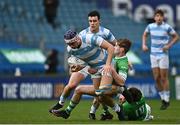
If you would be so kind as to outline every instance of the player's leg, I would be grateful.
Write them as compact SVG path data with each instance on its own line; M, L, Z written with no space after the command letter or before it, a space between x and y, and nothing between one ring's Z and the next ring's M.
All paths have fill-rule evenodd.
M95 97L93 101L93 103L91 107L89 115L89 119L95 120L96 118L95 114L97 109L98 109L99 105L100 105L99 98L97 97ZM101 78L101 73L99 72L95 73L97 74L91 75L91 80L92 78L93 84L95 89L98 90L100 84ZM102 105L104 112L105 113L102 113L100 117L101 117L100 120L112 119L113 117L113 115L109 112L108 108L109 107L103 104Z
M97 109L98 109L98 108L100 104L100 103L97 97L94 97L93 103L90 109L89 115L89 119L95 120L96 118L95 114ZM98 90L100 83L101 78L101 74L98 72L95 74L91 75L91 78L93 82L93 87L94 85L95 90Z
M62 111L56 110L55 111L54 109L53 114L58 117L62 117L66 119L68 118L73 110L77 105L80 101L81 97L83 94L95 96L95 90L93 85L79 85L75 90L73 95L68 106L66 106L68 107L64 109L66 110L60 110Z
M151 113L151 108L147 103L145 107L146 107L146 116L143 120L143 121L147 121L155 119L154 118L153 114L152 116Z
M49 110L52 114L52 110L59 110L57 109L62 108L66 99L70 94L70 93L80 82L81 81L86 77L83 73L77 72L73 72L70 77L70 79L68 83L63 90L62 94L61 95L58 103Z
M151 62L151 66L153 74L153 75L155 82L156 88L158 92L161 99L162 104L161 106L162 108L164 97L164 93L162 84L161 79L160 70L159 65L160 67L160 60L156 58L156 57L151 55L150 58Z
M113 119L113 115L109 112L109 109L107 105L103 103L101 103L102 106L104 111L100 116L100 120L109 120Z
M112 82L113 80L112 73L113 72L109 71L102 70L101 74L101 78L100 85L98 89L97 91L96 89L96 94L99 95L107 94L107 93L111 92L112 88Z
M99 96L101 103L103 103L111 107L113 111L115 111L117 113L119 121L120 120L124 120L125 119L124 116L122 109L123 108L119 107L121 106L114 102L114 101L112 97L108 95L102 95L100 96Z
M167 109L168 105L169 107L170 102L170 98L169 83L168 75L169 61L168 56L164 57L160 60L160 75L163 91L163 97L164 97L162 101L162 105L161 109L163 110Z
M118 115L119 120L123 120L124 118L122 113L121 111L123 110L120 110L120 106L116 103L113 101L112 97L111 97L107 94L111 94L109 93L112 92L112 81L113 83L112 71L102 71L102 75L100 85L99 90L96 90L96 95L98 95L101 101L101 103L103 103L111 107Z
M161 82L160 69L159 67L155 67L157 68L152 68L153 75L156 85L156 87L159 92L160 98L163 99L162 90L163 92L163 87Z
M97 110L99 107L100 103L98 99L98 97L94 97L93 102L90 109L89 115L89 119L94 120L96 120L96 115L95 114Z

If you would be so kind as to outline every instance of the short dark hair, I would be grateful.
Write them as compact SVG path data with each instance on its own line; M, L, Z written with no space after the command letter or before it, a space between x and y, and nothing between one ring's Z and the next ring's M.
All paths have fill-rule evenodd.
M161 14L159 15L164 16L164 14L163 10L159 9L158 9L156 10L155 11L154 16L157 14Z
M131 93L133 100L133 102L136 102L141 100L142 96L142 94L140 90L134 87L132 87L127 90Z
M96 10L89 12L88 17L97 16L99 20L100 18L100 13Z
M129 50L132 44L132 43L129 39L123 38L125 39L119 39L118 38L117 43L121 48L122 46L125 50L125 52L126 54Z

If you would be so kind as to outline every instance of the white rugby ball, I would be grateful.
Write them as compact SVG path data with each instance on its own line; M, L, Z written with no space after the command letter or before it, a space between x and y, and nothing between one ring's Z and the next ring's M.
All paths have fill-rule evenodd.
M87 64L87 63L80 59L74 56L70 56L68 59L68 64L71 65L77 65L84 66L84 68Z

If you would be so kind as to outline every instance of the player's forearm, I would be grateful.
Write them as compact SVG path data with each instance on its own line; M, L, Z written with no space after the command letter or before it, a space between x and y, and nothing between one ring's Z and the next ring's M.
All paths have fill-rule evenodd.
M145 34L142 36L142 46L146 45L146 41L147 37Z
M169 48L170 47L174 44L179 40L179 35L177 34L175 34L172 39L169 43L168 46L169 44Z
M109 46L107 50L108 54L107 60L106 61L106 65L111 65L112 60L114 53L114 48L111 44L111 46Z

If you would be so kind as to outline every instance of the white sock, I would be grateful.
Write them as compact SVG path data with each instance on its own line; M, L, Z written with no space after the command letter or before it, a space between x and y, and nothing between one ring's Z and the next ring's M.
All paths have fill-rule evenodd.
M167 102L169 102L170 96L170 91L168 90L169 91L164 91L164 100Z
M111 108L116 112L120 112L120 107L117 103L114 105L115 106Z
M95 114L97 109L94 105L92 105L90 110L90 114L91 113Z
M159 91L159 93L161 100L164 100L164 91Z
M59 104L64 105L65 99L65 98L62 94L60 97Z

